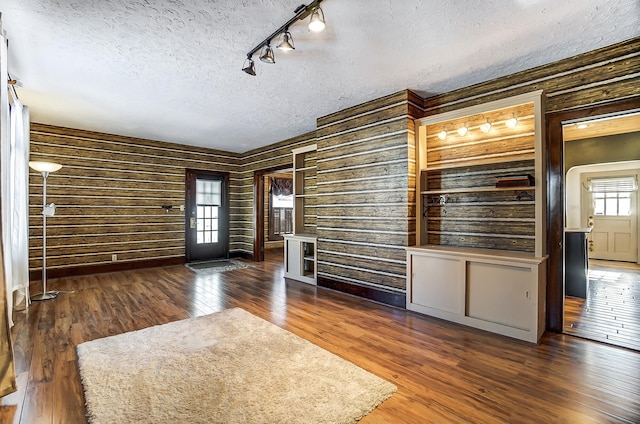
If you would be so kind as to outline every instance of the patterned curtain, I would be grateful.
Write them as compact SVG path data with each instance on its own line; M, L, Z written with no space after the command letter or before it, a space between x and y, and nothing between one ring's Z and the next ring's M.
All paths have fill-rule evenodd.
M278 196L291 196L293 193L293 179L275 178L271 178L271 194Z

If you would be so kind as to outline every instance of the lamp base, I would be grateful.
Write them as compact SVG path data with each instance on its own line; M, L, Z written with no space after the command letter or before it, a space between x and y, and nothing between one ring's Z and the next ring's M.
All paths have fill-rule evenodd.
M41 293L30 296L30 300L33 301L41 301L54 299L58 296L56 292L44 292L42 293Z

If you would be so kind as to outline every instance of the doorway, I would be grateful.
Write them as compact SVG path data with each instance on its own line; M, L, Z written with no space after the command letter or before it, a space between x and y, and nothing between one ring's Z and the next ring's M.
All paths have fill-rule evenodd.
M274 246L276 245L269 241L269 223L273 217L269 217L269 208L271 200L269 194L269 183L264 183L272 177L291 175L292 169L291 164L285 164L280 166L254 171L255 219L254 225L255 231L254 235L253 260L257 262L264 261L265 249L265 242Z
M580 248L584 248L588 259L582 271L586 286L581 294L568 291L566 273L563 315L563 332L576 336L640 351L640 258L638 250L638 183L640 169L640 112L628 112L612 116L593 117L563 123L565 213L565 227L571 231L582 228L586 230L586 242ZM570 245L567 237L565 258L573 257L575 245ZM574 265L565 262L565 273Z
M185 203L186 207L185 215L186 219L185 232L186 262L192 262L228 258L229 248L229 173L187 169L185 177L186 183Z

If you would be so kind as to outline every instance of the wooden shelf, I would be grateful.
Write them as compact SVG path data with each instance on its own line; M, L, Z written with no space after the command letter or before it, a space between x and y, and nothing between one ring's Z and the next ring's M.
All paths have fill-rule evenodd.
M427 171L448 170L467 167L472 166L477 166L491 164L504 164L526 160L534 160L534 155L530 154L516 157L500 158L495 158L477 159L473 161L440 165L432 165L422 169Z
M535 191L535 186L524 186L520 187L482 187L462 188L458 189L438 190L421 191L420 194L424 195L437 194L460 193L486 192L511 191Z

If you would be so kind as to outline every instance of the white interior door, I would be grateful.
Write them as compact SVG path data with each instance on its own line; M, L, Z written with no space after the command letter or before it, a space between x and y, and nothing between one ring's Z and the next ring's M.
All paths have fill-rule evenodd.
M587 226L592 227L592 231L589 236L589 258L617 261L638 262L638 222L637 191L637 174L633 174L613 176L609 175L588 174L584 175L583 185L590 190L582 197L585 201L583 208L587 217Z

